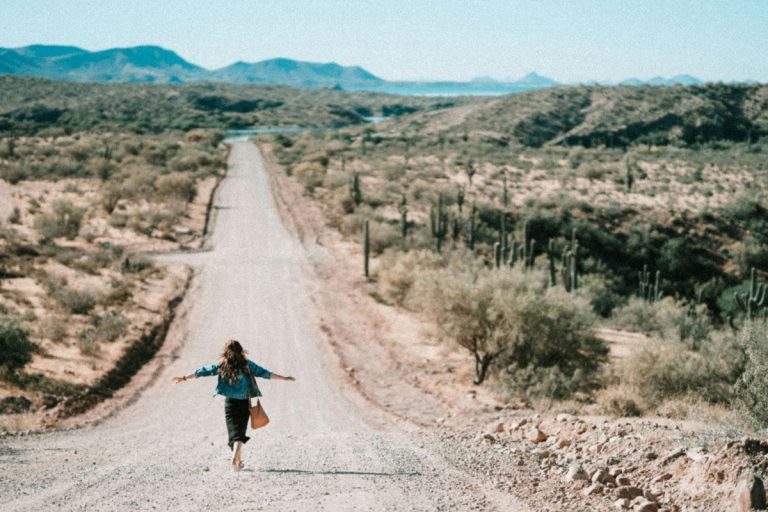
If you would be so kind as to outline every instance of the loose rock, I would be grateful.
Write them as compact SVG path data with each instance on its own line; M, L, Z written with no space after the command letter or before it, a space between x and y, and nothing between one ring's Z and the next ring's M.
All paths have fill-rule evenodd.
M643 496L643 490L637 487L631 486L618 486L614 491L614 495L618 498L622 498L631 500L639 496Z
M763 482L758 476L751 474L740 481L736 489L737 506L740 512L748 512L755 509L759 510L766 508L766 494Z

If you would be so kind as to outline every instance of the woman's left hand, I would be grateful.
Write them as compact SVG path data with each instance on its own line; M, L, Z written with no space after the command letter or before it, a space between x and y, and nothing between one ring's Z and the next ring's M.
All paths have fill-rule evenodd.
M186 378L184 377L173 377L173 383L176 384L180 383L181 382L186 380Z

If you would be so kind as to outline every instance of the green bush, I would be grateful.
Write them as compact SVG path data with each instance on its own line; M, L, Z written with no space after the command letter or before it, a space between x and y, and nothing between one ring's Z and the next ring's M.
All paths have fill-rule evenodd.
M765 321L759 320L746 324L742 329L742 338L746 351L746 359L745 368L735 387L736 402L738 406L745 415L749 423L759 428L768 427L768 325Z
M31 359L33 353L37 350L37 346L28 339L28 333L20 324L17 320L5 317L0 317L0 367L4 367L11 370L24 367Z
M593 317L589 303L585 298L566 293L561 288L549 288L545 273L512 269L491 270L483 267L476 262L468 259L443 269L422 272L414 285L414 292L408 299L418 302L422 309L431 313L441 328L460 345L472 352L476 362L476 383L482 382L494 362L496 370L503 369L502 380L517 392L560 398L594 384L593 378L600 364L607 359L607 346L592 334Z
M732 397L732 386L744 369L744 356L741 343L736 336L729 333L713 333L698 350L692 350L684 344L673 341L653 341L641 347L624 361L621 380L637 392L650 406L657 406L667 399L694 396L713 403L727 403Z
M614 311L613 324L618 328L641 332L664 340L679 341L689 340L694 347L707 338L713 327L706 305L688 305L676 301L670 297L666 297L659 301L651 303L633 296L625 306Z
M39 215L35 220L35 226L41 236L45 240L50 240L55 238L64 237L71 239L75 238L78 234L85 210L76 206L71 202L64 199L54 201L50 212Z

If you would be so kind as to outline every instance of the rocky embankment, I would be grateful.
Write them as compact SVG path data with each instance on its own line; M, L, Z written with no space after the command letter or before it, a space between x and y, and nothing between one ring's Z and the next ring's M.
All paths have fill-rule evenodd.
M484 473L499 487L522 497L534 510L551 511L576 510L628 510L641 512L726 511L745 511L766 509L766 494L761 477L768 473L768 441L745 438L729 441L714 432L684 428L678 423L648 420L612 420L601 418L582 418L567 414L548 416L536 415L501 419L479 433L470 429L459 432L448 430L439 433L446 448L446 456L457 464Z

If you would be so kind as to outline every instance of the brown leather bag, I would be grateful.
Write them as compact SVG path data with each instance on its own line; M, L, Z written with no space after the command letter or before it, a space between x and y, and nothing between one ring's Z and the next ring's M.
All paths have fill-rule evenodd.
M250 385L248 391L249 408L251 420L251 425L252 429L257 429L266 426L270 421L268 416L260 403L260 401L257 397L257 403L255 406L251 406ZM251 381L255 384L255 380L246 363L246 369Z

